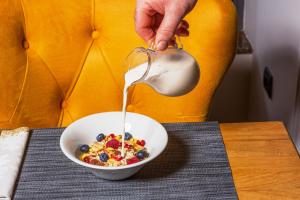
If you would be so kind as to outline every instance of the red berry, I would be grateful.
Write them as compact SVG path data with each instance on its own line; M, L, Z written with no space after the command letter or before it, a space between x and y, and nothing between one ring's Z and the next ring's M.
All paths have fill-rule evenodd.
M124 148L131 149L133 148L132 145L130 145L126 143L125 142Z
M115 140L117 139L113 139L111 140L106 143L106 146L107 148L110 147L114 149L118 149L119 145L119 141Z
M143 140L141 140L140 143L141 146L144 146L145 145L145 141Z
M123 159L121 155L112 155L112 158L118 161L122 160Z
M85 156L87 157L84 157L83 161L87 163L90 163L91 162L91 158L89 156Z
M145 141L143 140L137 140L137 142L136 143L141 146L144 146L145 145Z
M112 132L109 136L109 137L114 138L115 138L114 132L113 134Z
M130 165L128 164L133 164L139 162L140 161L136 156L134 157L133 157L129 159L127 159L127 164Z

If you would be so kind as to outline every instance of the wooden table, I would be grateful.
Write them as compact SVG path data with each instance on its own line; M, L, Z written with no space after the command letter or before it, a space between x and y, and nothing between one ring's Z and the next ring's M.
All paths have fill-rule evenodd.
M253 200L260 199L300 199L300 159L290 138L284 126L281 122L261 122L257 123L235 123L221 124L221 130L232 170L234 181L238 195L240 200L249 199Z

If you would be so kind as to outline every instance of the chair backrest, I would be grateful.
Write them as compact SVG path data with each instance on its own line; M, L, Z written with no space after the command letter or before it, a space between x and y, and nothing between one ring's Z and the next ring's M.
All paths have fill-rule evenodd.
M88 1L76 0L2 0L0 9L0 127L5 128L20 126L41 127L64 126L81 117L95 112L116 111L121 109L122 99L123 77L125 69L122 63L129 52L135 47L145 45L135 32L133 19L135 4L135 0L92 0ZM184 49L192 54L201 65L201 79L195 90L185 96L173 98L158 95L150 88L144 85L139 85L130 91L128 110L148 115L162 122L181 121L201 121L205 120L212 97L225 72L230 65L235 53L237 28L235 8L231 0L201 0L186 18L190 24L190 38L183 38Z

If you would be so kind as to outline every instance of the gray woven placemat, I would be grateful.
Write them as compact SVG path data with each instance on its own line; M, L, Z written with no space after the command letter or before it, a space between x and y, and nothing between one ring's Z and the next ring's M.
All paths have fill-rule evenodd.
M59 147L59 139L63 129L37 129L32 132L26 155L18 183L15 192L14 199L30 200L35 199L124 199L132 200L143 199L213 199L237 199L237 197L232 178L230 169L219 128L217 122L209 122L205 123L196 123L164 124L169 133L169 142L167 148L163 154L158 158L144 167L140 172L127 180L119 181L108 181L97 178L89 171L74 163L64 156Z

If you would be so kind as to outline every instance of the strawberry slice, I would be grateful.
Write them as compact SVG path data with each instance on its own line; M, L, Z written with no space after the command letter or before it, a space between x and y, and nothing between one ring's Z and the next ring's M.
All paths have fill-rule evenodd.
M84 157L83 161L87 163L91 163L91 157L89 156L85 156L87 157Z
M134 157L133 157L129 159L126 160L128 165L131 164L133 164L139 162L140 161L136 156Z
M121 161L123 159L121 155L114 155L113 153L112 158L118 161Z
M126 143L125 142L124 148L128 148L128 149L132 148L132 145L130 145Z

